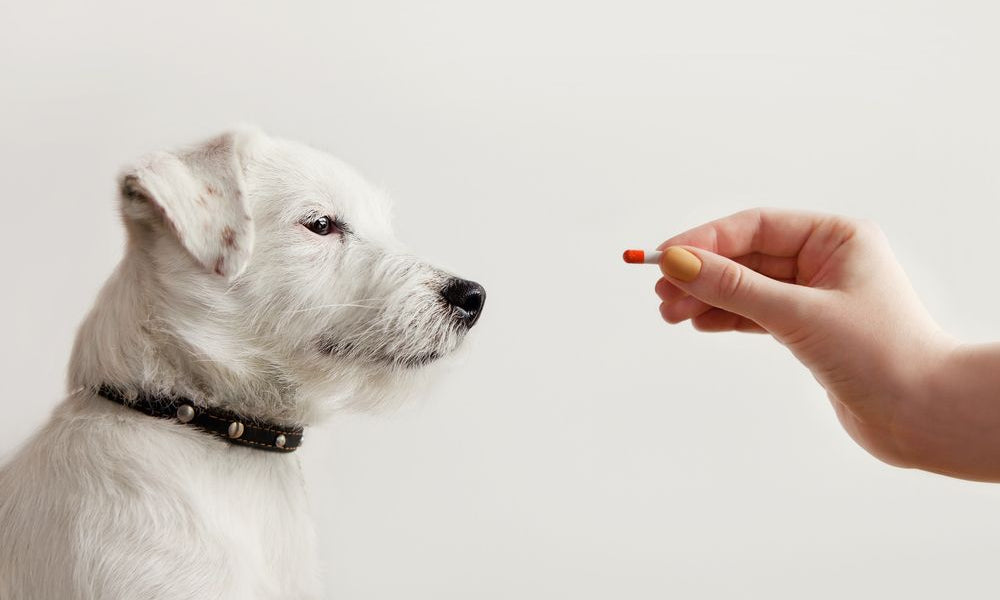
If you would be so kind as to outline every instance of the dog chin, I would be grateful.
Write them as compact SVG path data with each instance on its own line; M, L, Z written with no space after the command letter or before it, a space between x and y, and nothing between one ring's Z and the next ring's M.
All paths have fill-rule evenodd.
M418 355L400 356L388 355L376 358L375 362L389 365L393 367L398 367L408 369L415 369L427 365L441 357L441 354L437 352L432 352Z
M329 340L320 340L319 345L320 352L331 357L370 364L374 366L404 369L416 369L427 365L443 357L445 353L437 350L414 354L399 354L383 352L365 352L352 343L341 343Z

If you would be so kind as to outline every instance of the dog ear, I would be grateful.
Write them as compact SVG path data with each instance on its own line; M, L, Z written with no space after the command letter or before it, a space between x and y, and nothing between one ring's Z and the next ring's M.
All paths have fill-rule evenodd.
M119 180L122 199L122 213L127 221L166 228L177 240L206 270L230 280L243 272L251 255L253 244L253 227L245 187L245 167L252 150L263 134L251 129L241 129L212 139L192 149L176 153L161 152L148 156L138 164L122 173Z

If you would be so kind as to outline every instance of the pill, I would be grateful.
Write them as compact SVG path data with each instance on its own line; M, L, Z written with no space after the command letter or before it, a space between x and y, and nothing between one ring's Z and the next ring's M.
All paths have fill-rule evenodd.
M635 249L624 250L623 258L626 263L633 264L658 264L659 260L662 255L662 251L647 251Z

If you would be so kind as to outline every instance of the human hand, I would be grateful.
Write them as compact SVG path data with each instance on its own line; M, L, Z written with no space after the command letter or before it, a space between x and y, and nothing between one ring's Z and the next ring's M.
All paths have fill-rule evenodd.
M941 459L942 447L946 454L952 437L962 437L960 424L949 424L932 406L936 399L929 392L943 387L934 378L955 354L958 345L940 330L922 305L879 228L871 223L839 216L755 208L698 227L667 240L658 248L666 250L659 262L664 275L656 284L662 318L671 324L689 320L701 331L767 332L790 349L824 387L845 430L865 449L888 464L917 467L973 478L991 478L962 470L960 457Z

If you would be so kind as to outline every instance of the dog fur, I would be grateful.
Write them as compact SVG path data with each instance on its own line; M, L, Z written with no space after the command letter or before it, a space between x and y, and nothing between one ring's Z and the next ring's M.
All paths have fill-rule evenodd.
M321 598L315 545L298 457L238 447L177 422L149 417L94 395L101 383L120 387L133 397L139 391L193 398L197 403L279 423L310 425L340 407L371 407L392 403L424 364L455 350L467 331L440 292L452 276L404 252L392 236L387 200L345 164L313 149L242 128L183 151L155 153L125 171L120 178L122 216L127 232L127 252L79 330L70 364L68 395L47 423L0 471L0 600L207 599ZM320 216L335 218L340 230L319 236L306 226Z

